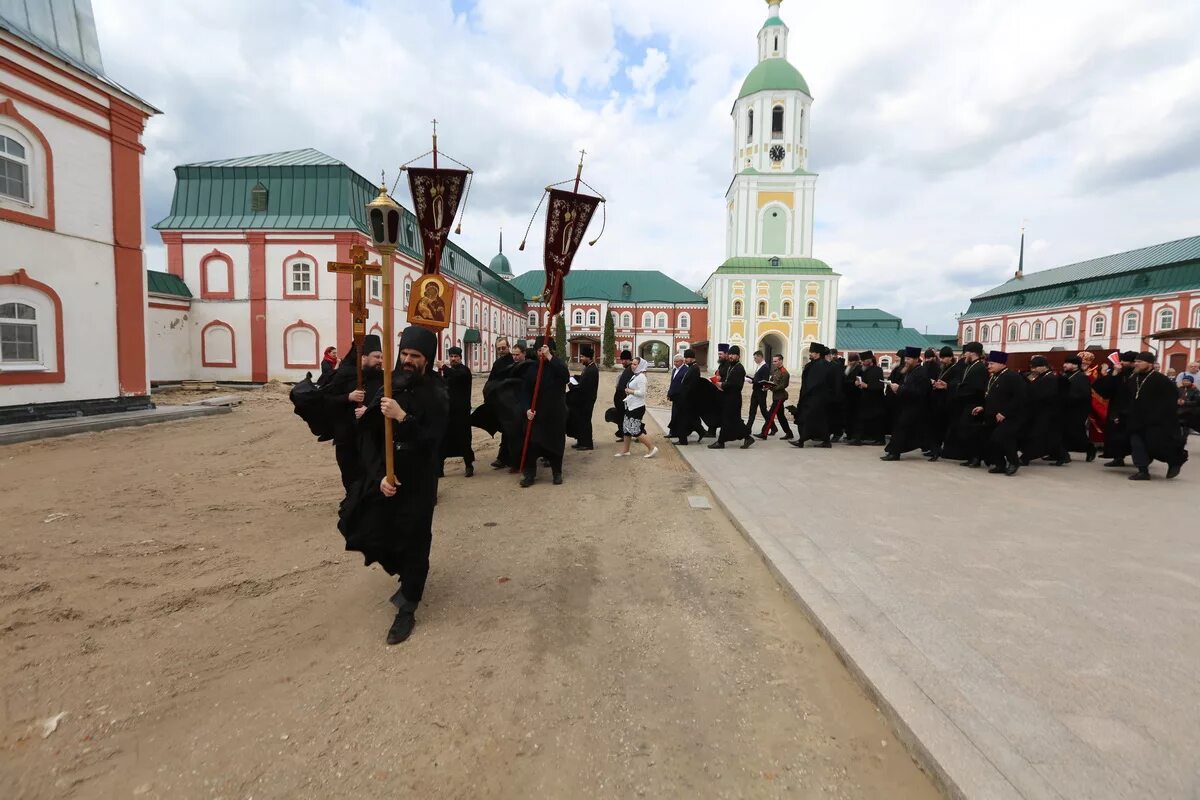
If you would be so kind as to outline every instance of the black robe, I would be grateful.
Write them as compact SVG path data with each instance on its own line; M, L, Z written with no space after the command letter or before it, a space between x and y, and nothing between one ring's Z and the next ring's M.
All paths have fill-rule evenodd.
M592 417L598 393L599 374L597 365L593 362L585 366L576 379L576 384L572 386L566 396L567 410L566 435L577 440L581 444L592 445Z
M983 415L972 415L973 409L984 406L989 377L985 361L980 359L970 363L964 359L960 362L963 366L949 399L949 429L942 450L942 457L965 460L983 457L984 440L987 428Z
M720 430L718 441L723 442L742 440L750 437L750 431L742 418L742 391L745 384L746 374L745 369L740 362L727 362L728 367L721 385L722 411Z
M982 414L987 431L987 463L994 465L1011 464L1017 462L1019 441L1026 417L1028 389L1026 380L1019 374L1011 370L1005 370L993 376L990 376ZM1005 421L999 422L996 418L997 414L1003 415Z
M925 433L925 421L929 396L932 390L930 380L924 365L916 365L905 374L899 389L895 394L894 406L895 412L891 438L886 448L887 453L900 454L917 449L922 446Z
M570 377L569 369L562 360L554 357L545 362L540 382L537 386L538 361L528 361L520 375L526 386L526 398L532 399L536 384L537 392L536 418L530 423L532 430L529 440L529 450L525 460L528 468L530 458L545 457L560 464L565 448L567 410L566 405L566 387Z
M1137 437L1144 443L1149 458L1172 465L1182 464L1188 459L1182 430L1178 422L1178 388L1173 381L1160 372L1154 370L1140 375L1134 374L1130 381L1130 400L1126 423L1130 438Z
M682 423L680 431L671 430L670 436L682 436L695 432L701 435L715 435L715 431L719 429L723 412L723 397L719 389L710 381L702 378L698 364L692 363L685 375L679 397L673 402L682 404L678 415ZM683 425L687 427L686 431L682 430Z
M1093 384L1093 390L1108 402L1104 433L1103 457L1113 459L1123 459L1131 454L1127 421L1128 413L1132 400L1132 392L1130 388L1131 371L1119 366L1111 374L1099 376Z
M616 425L617 432L623 438L622 426L625 410L625 390L633 375L632 366L626 366L619 375L613 397L612 407L606 411L605 420Z
M434 509L436 501L438 457L449 414L449 401L442 378L433 372L417 376L401 371L394 375L394 399L408 415L402 423L384 419L380 411L380 395L374 398L357 426L364 474L354 485L341 505L338 528L346 539L346 550L363 553L366 566L377 562L390 574L400 576L403 598L415 602L420 601L427 575ZM385 422L393 426L397 494L389 499L379 490L385 473L383 426Z
M1179 390L1179 399L1183 402L1178 407L1178 415L1181 429L1185 435L1186 444L1186 430L1190 429L1200 433L1200 389L1195 388L1185 389L1180 385Z
M362 468L357 421L354 414L357 404L349 401L349 394L355 390L357 381L356 354L353 346L350 353L323 385L322 394L333 423L333 439L336 459L342 478L344 488L349 491L362 474ZM381 391L383 384L383 372L380 368L363 369L364 401L368 401Z
M831 433L832 423L832 415L840 393L842 372L834 362L827 361L823 358L809 360L802 369L799 394L797 404L799 436L798 440L802 442L810 440L828 441Z
M473 463L471 412L471 395L472 373L464 363L454 366L447 363L442 366L441 375L446 386L449 402L449 412L447 430L442 443L441 458L463 457L466 464Z
M832 367L831 385L833 393L828 405L828 426L830 433L835 441L841 438L846 431L845 425L844 394L844 381L846 369L846 361L840 357L826 362Z
M842 429L849 438L854 439L858 430L857 415L861 392L856 386L855 380L863 374L863 365L859 362L854 362L849 368L844 371L841 381L842 391L841 411L842 415Z
M931 389L927 403L925 434L922 448L940 454L942 446L946 439L950 423L951 399L962 371L962 362L957 360L948 366L938 360L927 362L927 375L931 381L943 381L947 388L939 389L931 385Z
M1086 452L1091 444L1088 434L1087 425L1092 402L1091 397L1092 387L1086 373L1080 369L1062 376L1062 437L1064 449L1069 452Z
M1061 458L1064 454L1062 439L1062 385L1057 375L1049 371L1040 375L1033 374L1027 379L1028 417L1021 445L1022 457L1027 461L1046 457Z
M856 413L856 426L853 433L854 440L862 441L883 442L885 426L885 400L883 392L884 380L883 369L876 365L862 368L860 377L866 388L854 386L852 390L857 394Z

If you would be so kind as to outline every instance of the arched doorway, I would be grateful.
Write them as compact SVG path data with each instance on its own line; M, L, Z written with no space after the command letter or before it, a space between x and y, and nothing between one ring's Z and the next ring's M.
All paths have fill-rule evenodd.
M659 341L648 341L641 344L638 349L638 354L640 358L649 360L652 367L668 366L671 356L671 349L666 343Z
M783 357L786 364L786 343L780 335L775 333L768 333L761 338L757 349L762 350L765 361L770 364L773 355L779 355Z

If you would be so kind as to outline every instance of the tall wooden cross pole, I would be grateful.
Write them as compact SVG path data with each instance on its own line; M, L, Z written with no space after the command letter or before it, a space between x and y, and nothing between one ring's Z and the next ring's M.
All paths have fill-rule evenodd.
M368 253L365 247L358 245L353 245L350 250L350 262L327 262L327 270L332 273L350 274L352 282L352 295L349 304L353 322L353 340L355 348L357 382L355 387L361 391L364 387L362 369L362 350L368 313L366 297L366 276L383 276L382 264L367 264Z

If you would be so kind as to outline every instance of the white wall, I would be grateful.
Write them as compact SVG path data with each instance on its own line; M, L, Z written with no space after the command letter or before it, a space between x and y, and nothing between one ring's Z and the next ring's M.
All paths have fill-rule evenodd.
M146 315L150 378L152 382L171 382L192 378L193 358L191 316L189 308L178 310L148 307ZM171 302L161 298L150 297L149 302L162 304Z

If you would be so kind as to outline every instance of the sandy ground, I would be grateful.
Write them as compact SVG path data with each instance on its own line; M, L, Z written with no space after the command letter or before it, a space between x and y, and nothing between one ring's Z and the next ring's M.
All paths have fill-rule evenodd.
M840 663L720 511L689 509L686 496L709 492L669 446L657 460L611 458L609 427L597 423L597 451L567 456L565 485L518 489L515 477L486 468L496 447L479 434L480 471L467 481L457 460L449 463L436 518L431 577L414 637L401 647L385 647L393 579L344 551L333 522L340 489L330 445L318 445L292 412L282 386L253 392L229 415L0 448L0 689L0 798L168 798L625 797L931 798L937 794ZM604 375L597 421L614 379Z

